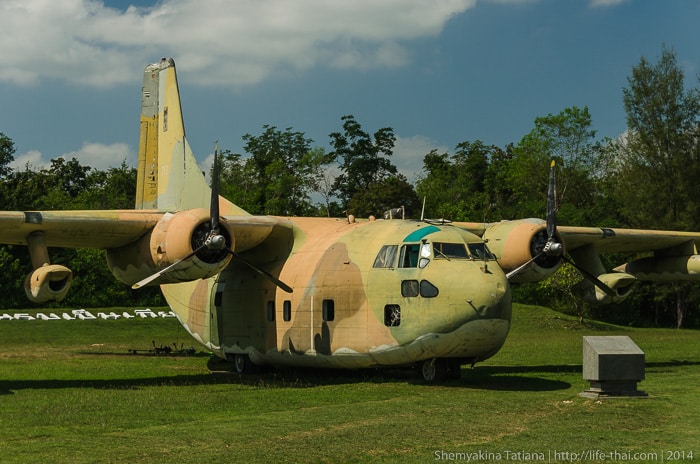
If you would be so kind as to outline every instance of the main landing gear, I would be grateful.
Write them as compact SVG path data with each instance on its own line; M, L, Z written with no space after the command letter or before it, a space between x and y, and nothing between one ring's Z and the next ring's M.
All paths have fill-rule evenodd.
M247 354L234 354L234 366L237 373L242 374L248 374L254 372L256 366L252 362Z
M423 379L427 382L432 382L446 380L446 379L455 380L460 379L461 375L461 363L459 359L451 358L433 358L422 362L420 366Z

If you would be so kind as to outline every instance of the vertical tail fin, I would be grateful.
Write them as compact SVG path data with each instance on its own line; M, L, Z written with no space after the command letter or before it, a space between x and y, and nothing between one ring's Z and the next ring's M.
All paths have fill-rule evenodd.
M144 69L142 96L136 201L135 209L155 209L163 211L174 211L209 206L210 196L210 189L185 137L185 133L174 60L164 58L158 63L149 65Z

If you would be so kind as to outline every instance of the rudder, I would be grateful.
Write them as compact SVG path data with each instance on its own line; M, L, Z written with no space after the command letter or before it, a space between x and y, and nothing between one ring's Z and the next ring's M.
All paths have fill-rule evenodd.
M142 93L142 104L137 174L136 209L154 209L162 211L174 211L202 207L208 207L210 199L210 189L186 139L174 60L163 58L160 62L147 66L144 71Z

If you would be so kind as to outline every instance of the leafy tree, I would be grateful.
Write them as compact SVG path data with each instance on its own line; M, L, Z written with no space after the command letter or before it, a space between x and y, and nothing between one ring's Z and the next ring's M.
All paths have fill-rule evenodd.
M220 152L219 165L219 193L226 198L245 210L253 214L262 214L264 210L263 205L259 203L262 194L260 191L262 188L253 167L253 163L248 161L240 154L235 154L228 150L224 150Z
M293 132L289 127L282 132L273 126L265 125L263 133L258 136L247 134L243 136L246 151L251 155L245 159L239 154L233 154L228 151L223 152L220 179L221 193L236 204L254 214L289 215L304 215L313 210L310 198L311 193L317 190L324 173L323 167L332 161L332 157L326 155L323 149L310 147L313 141L300 132Z
M347 115L340 118L343 122L343 132L334 132L330 134L333 150L330 154L339 162L341 174L335 180L334 188L343 204L347 205L354 196L369 189L372 184L381 184L387 177L397 174L397 169L391 162L388 157L392 155L396 138L392 128L387 127L379 129L371 136L363 130L361 126L352 115Z
M92 186L87 190L83 201L88 209L129 209L134 207L136 192L135 188L137 180L137 168L128 166L124 159L119 167L111 167L104 171L94 170L88 174L87 183Z
M13 141L3 133L0 132L0 179L4 179L12 170L9 165L14 159L15 147Z
M696 183L700 170L698 155L698 126L700 111L700 92L696 89L684 90L684 73L677 63L675 52L664 47L658 63L652 64L643 56L628 78L628 87L623 89L623 100L627 117L628 130L625 137L612 147L611 171L616 174L616 195L619 200L623 214L631 227L656 227L698 230L700 223L698 212L700 193Z
M519 217L520 213L513 199L514 194L512 186L508 180L508 168L514 156L513 151L514 145L509 143L504 150L494 146L489 157L489 163L484 182L484 188L488 192L490 200L484 219L493 221L494 220L510 219Z
M456 147L455 153L450 157L447 153L439 154L435 149L424 157L424 169L426 176L419 181L417 189L419 196L426 198L426 210L431 215L456 220L484 220L491 208L491 200L486 188L487 179L491 155L499 151L497 147L485 145L482 141L471 142L461 142Z
M17 247L9 246L0 246L0 270L5 278L0 279L0 291L4 297L0 299L0 308L15 308L27 306L27 300L23 289L23 285L25 274L24 266L17 251ZM28 262L28 255L24 260ZM25 256L27 251L24 251Z
M609 166L615 181L614 193L618 200L622 214L630 227L649 227L662 229L697 230L700 225L699 209L700 193L696 183L700 170L698 141L700 116L700 92L696 89L685 90L683 72L678 64L675 52L664 47L659 61L654 65L642 56L639 64L633 68L627 87L623 89L623 100L627 118L628 130L625 137L609 147ZM675 308L677 327L682 325L687 309L687 303L691 288L686 284L656 286L658 298L668 301L670 294L675 294Z
M394 208L403 207L407 217L414 217L419 210L420 206L420 201L414 189L408 182L405 176L398 174L396 176L388 177L380 181L370 184L367 190L358 193L348 202L348 210L353 214L360 217L368 217L373 214L376 217L382 217L384 212Z
M338 216L343 214L343 208L334 200L333 187L338 173L332 168L328 168L323 170L322 174L320 176L317 184L316 191L321 197L323 201L318 207L319 216L324 216L331 217Z
M510 163L510 170L508 179L511 183L516 200L528 216L543 217L545 211L549 161L553 159L557 161L558 168L556 203L557 210L562 207L560 214L560 222L585 223L595 219L590 216L590 205L594 204L596 191L593 175L596 166L595 162L599 153L598 144L594 142L595 132L591 127L592 121L588 108L569 107L558 114L535 118L535 128L524 137L514 149L514 155Z

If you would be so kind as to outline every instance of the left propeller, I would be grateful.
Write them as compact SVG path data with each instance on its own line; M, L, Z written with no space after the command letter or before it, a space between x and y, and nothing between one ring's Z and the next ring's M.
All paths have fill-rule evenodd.
M214 163L213 167L209 219L209 230L195 243L201 243L190 254L131 286L136 289L147 285L178 266L182 262L188 260L197 255L204 254L204 259L214 262L221 260L226 253L230 254L252 269L272 282L287 293L292 293L292 288L283 282L247 260L231 249L226 235L222 234L220 228L220 215L218 185L219 176L218 155L218 142L214 152Z

